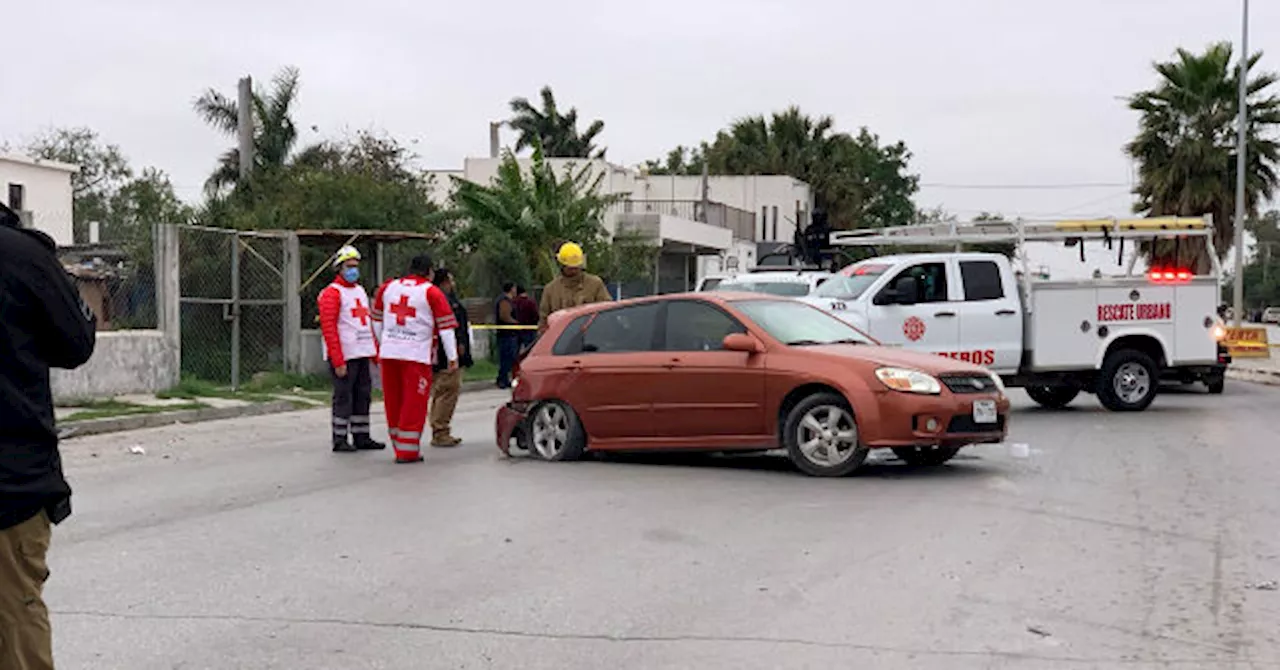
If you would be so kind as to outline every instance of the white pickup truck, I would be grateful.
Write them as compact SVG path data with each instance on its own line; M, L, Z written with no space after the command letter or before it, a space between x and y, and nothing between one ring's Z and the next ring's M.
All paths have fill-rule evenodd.
M1171 374L1205 380L1218 369L1218 341L1222 333L1215 315L1220 290L1216 276L1194 276L1188 271L1159 270L1143 275L1068 281L1041 281L1018 276L1008 258L1000 254L955 252L893 255L870 259L843 269L804 301L829 311L887 345L917 349L986 366L999 375L1007 386L1024 387L1035 402L1048 407L1066 406L1082 391L1095 393L1106 408L1116 411L1140 411L1149 406L1157 394L1160 377Z

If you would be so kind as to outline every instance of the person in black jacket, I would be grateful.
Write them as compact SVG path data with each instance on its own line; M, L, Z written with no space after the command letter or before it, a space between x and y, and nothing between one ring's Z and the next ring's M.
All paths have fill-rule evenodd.
M465 308L457 297L454 279L450 270L441 268L435 271L432 283L445 293L458 324L457 341L459 360L459 368L449 372L446 366L443 345L438 342L433 369L433 381L431 390L429 418L432 435L431 445L435 447L455 447L463 441L451 434L451 422L459 397L464 369L473 365L468 317Z
M69 517L71 490L62 473L49 376L50 367L72 369L85 363L94 351L96 320L59 263L54 242L42 232L22 228L17 214L0 203L0 668L53 669L50 623L43 599L43 586L48 577L46 557L53 525Z

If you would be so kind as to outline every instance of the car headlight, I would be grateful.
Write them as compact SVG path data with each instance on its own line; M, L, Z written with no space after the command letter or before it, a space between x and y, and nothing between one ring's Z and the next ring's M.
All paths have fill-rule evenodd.
M1000 376L996 374L992 373L991 375L992 379L996 386L1002 393L1006 391L1006 388Z
M937 378L918 370L899 368L885 367L876 370L876 377L887 387L897 391L924 394L941 394L941 384Z

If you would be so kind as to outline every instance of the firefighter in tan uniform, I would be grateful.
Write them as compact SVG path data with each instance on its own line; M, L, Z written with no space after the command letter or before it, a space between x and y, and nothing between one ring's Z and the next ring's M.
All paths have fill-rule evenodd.
M598 276L585 272L585 255L580 245L572 242L566 242L560 246L556 257L561 269L561 275L545 286L541 298L539 313L539 334L546 329L548 316L557 311L582 305L601 302L608 302L613 300L604 283Z

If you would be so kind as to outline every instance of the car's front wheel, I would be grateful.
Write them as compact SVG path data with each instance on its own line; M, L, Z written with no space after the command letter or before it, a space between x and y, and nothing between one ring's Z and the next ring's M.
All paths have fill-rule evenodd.
M556 401L548 401L537 406L530 419L527 434L527 439L531 452L545 461L569 461L581 459L587 446L585 432L579 419L570 406Z
M1081 393L1079 388L1064 386L1028 386L1025 390L1029 397L1041 406L1052 409L1060 409L1070 404Z
M783 442L793 463L804 473L813 476L837 477L849 474L865 462L869 451L860 441L859 431L851 407L845 398L833 393L817 393L799 402L787 415L783 430Z

